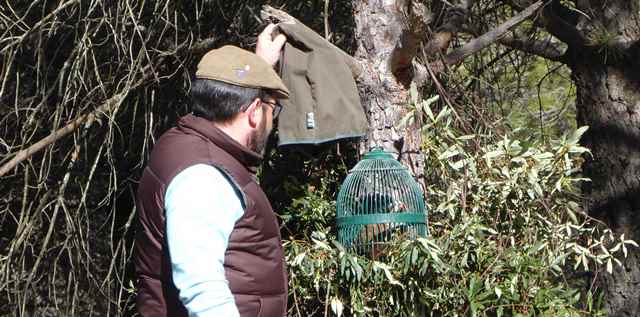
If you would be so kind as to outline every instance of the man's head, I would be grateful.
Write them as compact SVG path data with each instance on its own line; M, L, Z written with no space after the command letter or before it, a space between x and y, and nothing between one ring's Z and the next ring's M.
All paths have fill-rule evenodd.
M289 92L271 66L261 58L254 54L233 46L227 46L211 51L204 56L200 62L191 88L192 110L194 114L211 121L232 137L252 150L261 153L271 130L274 117L280 110L276 100L288 97Z

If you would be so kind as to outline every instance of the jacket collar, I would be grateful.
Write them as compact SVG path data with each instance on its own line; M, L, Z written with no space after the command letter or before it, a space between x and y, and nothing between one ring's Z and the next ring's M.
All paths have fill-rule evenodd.
M258 167L261 163L263 157L259 154L249 149L245 146L239 143L217 127L209 120L189 114L180 118L178 122L178 128L182 130L189 129L194 131L203 136L209 140L236 159L250 171L254 173L256 172Z

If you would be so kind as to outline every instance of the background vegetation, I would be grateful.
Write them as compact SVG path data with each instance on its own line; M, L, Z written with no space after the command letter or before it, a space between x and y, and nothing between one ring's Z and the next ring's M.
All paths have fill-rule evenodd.
M295 234L285 242L290 272L292 316L308 316L325 314L371 316L545 316L603 316L598 289L594 287L594 267L601 266L611 273L612 266L620 264L614 255L625 253L635 242L613 237L611 232L583 214L579 207L580 196L576 186L580 182L579 167L587 150L577 143L584 128L543 145L536 137L518 140L507 134L498 139L485 135L462 135L452 127L453 117L451 107L434 114L423 104L429 119L424 131L427 140L424 146L428 158L429 174L427 197L430 225L430 236L416 241L397 241L385 249L384 256L374 260L353 255L336 242L333 224L334 211L333 198L323 186L305 193L284 211L287 226L296 226Z
M593 285L599 266L608 271L633 242L611 233L581 211L580 167L588 151L577 143L584 129L575 130L574 90L565 67L496 45L442 74L443 90L434 83L412 93L407 120L424 120L423 130L430 236L416 241L397 241L379 261L351 255L335 242L334 201L340 183L359 157L357 144L348 141L316 147L275 148L273 139L261 173L262 184L281 217L290 273L290 316L345 315L387 316L431 314L437 316L493 315L498 316L547 316L602 315L599 289ZM156 138L186 112L188 82L199 57L210 48L232 43L250 49L263 25L257 14L264 3L280 6L323 34L326 15L332 41L348 52L354 52L353 18L349 1L311 1L123 1L8 1L0 4L0 82L0 166L6 166L20 151L45 139L42 148L0 176L0 315L73 316L133 315L134 311L135 281L131 259L135 217L134 199L137 181ZM486 1L470 17L477 20L492 2ZM508 12L499 11L486 16L500 21Z

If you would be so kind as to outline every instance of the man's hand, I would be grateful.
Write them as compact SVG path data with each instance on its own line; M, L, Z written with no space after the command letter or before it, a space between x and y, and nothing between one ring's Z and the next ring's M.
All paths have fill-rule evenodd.
M258 37L256 49L256 55L260 56L268 63L273 66L277 63L283 46L286 41L286 36L282 34L277 35L274 39L272 36L272 33L276 26L275 24L269 24L262 32Z

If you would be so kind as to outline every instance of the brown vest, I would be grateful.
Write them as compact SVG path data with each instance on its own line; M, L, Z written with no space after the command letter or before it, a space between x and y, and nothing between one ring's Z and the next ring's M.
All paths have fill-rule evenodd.
M187 167L197 164L209 164L223 171L243 197L244 214L236 223L230 237L224 260L225 274L241 316L246 317L262 316L269 317L285 316L287 304L287 278L278 223L269 201L255 180L255 171L262 157L241 145L206 120L188 114L179 120L178 126L165 133L154 146L148 165L144 171L138 188L137 199L139 226L137 231L135 260L138 283L137 307L142 316L188 316L184 306L180 301L177 290L172 281L170 259L166 244L165 231L164 197L166 188L174 177Z

